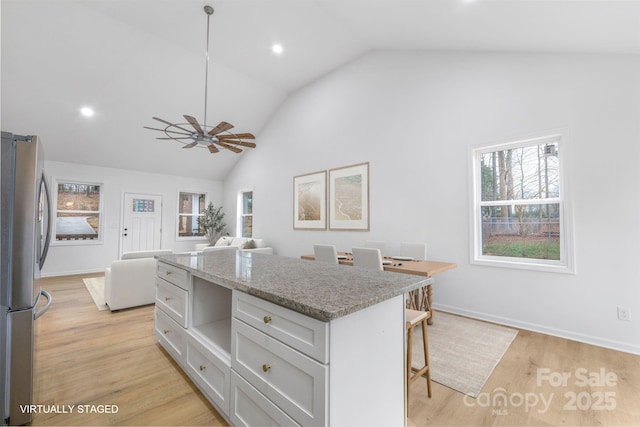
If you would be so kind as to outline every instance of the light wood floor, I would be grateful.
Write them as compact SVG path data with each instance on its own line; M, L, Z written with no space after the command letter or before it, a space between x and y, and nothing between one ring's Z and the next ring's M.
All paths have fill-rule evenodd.
M36 368L34 382L34 403L46 405L116 405L117 414L81 414L76 410L66 414L35 414L33 425L198 425L219 426L227 424L159 345L153 335L153 305L116 312L98 311L79 276L42 279L41 285L52 293L54 301L50 310L36 322ZM432 382L433 398L426 398L426 383L420 380L412 385L408 426L445 425L621 425L640 426L640 356L610 350L521 330L477 399L465 398L462 394ZM616 385L582 385L580 368L588 375L599 375L602 369L617 376ZM553 386L538 379L538 372L547 372L552 377L570 374L566 386ZM500 405L500 396L506 397L506 405Z

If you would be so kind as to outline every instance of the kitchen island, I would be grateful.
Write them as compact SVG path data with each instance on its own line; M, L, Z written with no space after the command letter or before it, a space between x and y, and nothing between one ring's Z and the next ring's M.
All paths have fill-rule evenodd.
M156 334L161 344L232 425L369 425L400 426L405 424L404 359L404 294L425 284L426 279L407 275L317 263L291 258L239 251L222 251L211 253L188 253L159 257L156 304Z

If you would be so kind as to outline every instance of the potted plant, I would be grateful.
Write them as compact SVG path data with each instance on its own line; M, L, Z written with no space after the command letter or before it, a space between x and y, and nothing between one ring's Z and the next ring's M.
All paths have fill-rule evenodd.
M211 246L213 246L222 235L229 234L224 232L226 225L223 221L225 215L222 211L222 207L215 207L212 202L209 202L201 217L198 217L197 221L198 225L204 232Z

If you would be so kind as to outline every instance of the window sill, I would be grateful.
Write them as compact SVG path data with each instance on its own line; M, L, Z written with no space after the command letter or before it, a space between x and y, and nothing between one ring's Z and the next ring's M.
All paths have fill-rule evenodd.
M538 260L524 261L518 258L500 257L483 257L470 260L472 265L476 265L490 267L506 268L520 270L525 270L566 274L575 274L575 269L571 266L557 262L546 262L543 260Z
M90 240L84 240L80 239L78 240L70 240L52 241L50 245L52 247L61 246L59 247L68 246L84 246L99 245L103 245L104 241L100 239Z

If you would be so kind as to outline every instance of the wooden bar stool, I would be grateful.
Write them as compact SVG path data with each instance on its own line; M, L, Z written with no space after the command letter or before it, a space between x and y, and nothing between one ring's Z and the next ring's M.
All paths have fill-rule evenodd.
M406 327L408 337L407 344L406 386L406 411L408 416L409 391L411 383L419 378L425 374L427 383L428 397L431 398L431 384L428 351L427 326L427 321L431 316L431 311L421 311L410 309L405 309ZM423 345L425 364L420 368L412 368L413 337L415 327L421 323L423 341Z

